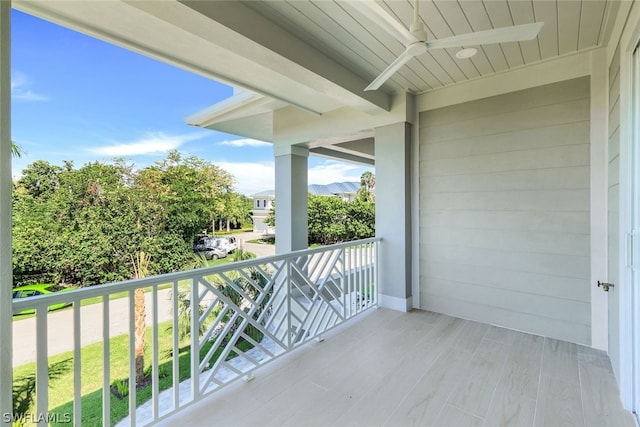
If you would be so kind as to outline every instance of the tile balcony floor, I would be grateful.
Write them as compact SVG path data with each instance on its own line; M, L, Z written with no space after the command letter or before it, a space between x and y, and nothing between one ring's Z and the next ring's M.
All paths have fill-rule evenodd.
M475 426L554 426L635 427L633 416L622 408L616 383L607 354L578 345L424 311L406 313L377 309L362 318L326 335L324 342L314 342L258 371L254 380L247 383L240 381L161 423L167 425L210 426L403 426L409 425L454 427Z

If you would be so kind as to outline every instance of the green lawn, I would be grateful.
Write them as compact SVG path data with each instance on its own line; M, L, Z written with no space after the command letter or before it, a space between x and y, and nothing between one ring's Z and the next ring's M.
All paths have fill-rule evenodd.
M102 394L103 372L102 359L103 343L95 343L82 348L81 356L82 426L102 426ZM52 368L60 373L49 381L49 401L50 413L62 414L59 419L65 419L65 414L73 414L73 352L67 352L50 358L49 363ZM113 384L114 380L128 378L128 359L129 339L128 335L121 335L110 339L110 383ZM172 357L170 353L172 346L172 334L170 328L171 320L159 325L160 373L166 375L159 380L159 387L161 391L172 386ZM187 337L180 345L179 360L179 377L181 382L190 377L190 350ZM128 415L128 396L121 400L111 393L111 423L114 424ZM14 368L14 382L20 382L20 378L32 375L35 371L35 362ZM147 328L146 336L145 365L150 373L151 351L151 328ZM150 385L137 391L136 400L138 405L150 399L152 391ZM245 351L252 347L248 342L238 343L238 348ZM201 357L207 352L212 344L208 342L201 350ZM219 349L215 353L211 363L215 362L223 350ZM228 358L236 357L233 352ZM58 424L64 426L69 424Z
M82 426L100 426L102 418L102 398L103 370L102 361L103 343L99 342L82 347L81 360ZM49 412L61 414L59 419L64 420L66 414L73 414L73 352L66 352L49 358L50 372L54 372L49 381L49 407L53 409ZM160 373L159 387L162 391L172 386L172 343L171 320L160 324L158 330L159 339ZM126 379L129 375L128 355L129 351L129 335L114 336L110 341L110 385L116 380ZM181 382L190 377L190 358L189 337L180 343L179 362L179 378ZM30 363L14 368L14 384L24 384L28 387L33 387L33 379L35 371L35 363ZM128 413L128 396L121 400L111 393L111 423L113 424L125 417ZM151 327L146 330L145 366L150 373L151 351ZM138 405L150 399L152 391L150 385L137 391L136 400ZM205 261L209 267L234 262L233 254L225 258ZM252 347L248 342L240 342L237 347L244 352ZM109 299L123 298L128 296L128 291L112 294ZM102 302L102 297L84 300L82 305ZM207 342L201 351L201 357L207 352L212 344ZM223 349L218 349L210 363L215 363ZM170 287L169 283L160 287L162 289ZM254 336L259 342L263 336ZM22 319L32 316L15 316ZM236 357L233 351L228 358Z
M234 230L230 230L229 232L223 231L216 231L214 232L215 236L222 236L238 234L250 232L254 231L253 230L253 228L249 227L251 228L246 228Z
M206 260L206 266L214 266L223 265L234 261L234 257L233 254L229 254L227 257L216 260ZM101 303L103 299L102 297L93 297L81 301L81 306L85 306L94 304ZM109 296L109 300L114 300L128 297L129 293L128 291L124 291L120 292L114 293ZM27 314L23 315L19 315L13 316L13 321L17 321L30 318L35 316L35 314ZM169 283L168 284L162 285L158 287L158 290L168 289L173 285ZM151 292L151 288L146 288L144 292ZM62 310L71 308L72 307L67 307L62 309Z

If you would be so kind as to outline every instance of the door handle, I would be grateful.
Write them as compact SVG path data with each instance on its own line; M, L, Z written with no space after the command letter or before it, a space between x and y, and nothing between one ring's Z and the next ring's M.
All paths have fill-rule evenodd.
M598 287L602 287L602 288L605 292L609 292L609 288L613 288L615 285L611 283L602 282L598 281L597 284Z

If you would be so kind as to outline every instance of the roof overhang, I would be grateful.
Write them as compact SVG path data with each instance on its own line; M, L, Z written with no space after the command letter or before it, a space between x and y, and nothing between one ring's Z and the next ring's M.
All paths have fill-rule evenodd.
M233 95L233 96L185 118L187 124L195 126L256 139L268 142L273 142L273 111L286 106L286 102L277 100L258 94L247 92L240 92Z
M321 114L346 106L365 112L376 113L388 111L391 105L390 95L382 92L364 92L367 81L315 48L297 38L240 2L230 1L177 1L173 0L153 1L118 0L89 1L13 0L13 7L47 20L239 88L274 99L315 114Z

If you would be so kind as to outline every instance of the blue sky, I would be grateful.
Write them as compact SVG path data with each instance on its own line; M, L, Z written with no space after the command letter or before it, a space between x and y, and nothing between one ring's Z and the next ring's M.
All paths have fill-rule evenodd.
M232 95L231 87L191 73L14 10L12 16L12 139L19 144L25 153L22 158L13 160L13 175L16 180L25 166L37 160L44 160L61 165L63 160L72 160L77 167L92 161L110 161L115 157L124 157L138 167L144 167L162 159L171 148L209 160L236 176L236 189L247 195L274 187L273 153L271 144L189 126L184 123L185 117ZM325 184L337 181L358 180L363 171L371 169L352 164L309 157L309 184Z

